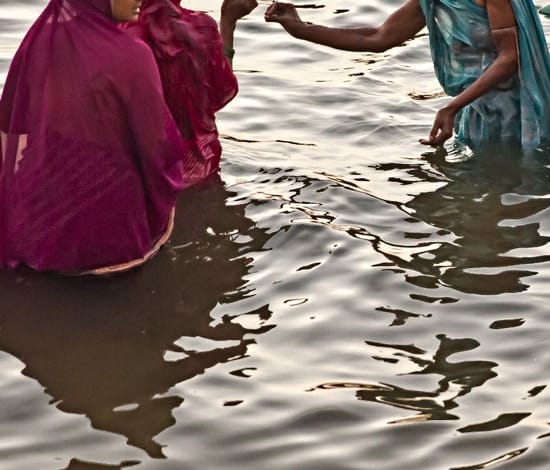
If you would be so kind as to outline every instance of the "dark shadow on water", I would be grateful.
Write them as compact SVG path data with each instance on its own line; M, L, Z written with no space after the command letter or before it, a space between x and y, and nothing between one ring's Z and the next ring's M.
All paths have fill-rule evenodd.
M64 470L121 470L136 466L142 462L136 461L125 461L118 465L112 465L100 464L88 462L81 461L77 459L73 459L69 464Z
M460 418L449 412L458 406L457 399L470 393L474 388L482 386L485 382L497 376L494 370L499 364L483 360L474 360L454 362L448 359L451 355L476 349L480 345L476 340L468 338L450 338L445 335L438 335L439 345L432 357L427 357L427 352L414 345L398 345L367 341L368 345L379 351L384 351L383 356L377 355L375 359L396 363L404 360L414 363L419 369L409 375L432 375L441 376L436 389L432 390L407 389L399 386L385 383L376 384L336 382L319 385L314 389L325 389L346 388L357 389L356 395L359 400L384 404L417 412L414 416L398 420L391 423L405 423L438 420L455 420Z
M110 278L71 278L27 272L0 272L0 348L20 359L25 365L24 374L38 381L52 398L52 405L63 411L87 416L94 428L126 436L129 444L145 450L151 457L163 458L162 447L154 437L175 423L172 411L185 399L170 388L205 372L215 365L245 356L254 337L272 328L267 322L271 314L267 305L256 311L262 320L255 329L247 329L229 317L213 318L212 311L219 303L235 302L252 294L244 278L251 263L251 253L261 250L269 236L244 215L244 205L229 205L228 198L232 196L219 180L184 192L178 206L176 227L170 244L146 265L132 272ZM185 337L208 339L209 348L191 352L174 343ZM93 468L74 460L69 468ZM167 351L175 355L169 360L165 359Z
M363 172L353 172L345 176L318 171L319 178L282 172L272 183L292 182L293 186L285 196L272 196L283 199L286 205L318 224L370 243L375 251L388 259L375 267L404 274L406 281L416 287L434 290L442 285L464 293L491 295L525 291L529 286L525 278L538 274L539 264L550 262L550 254L544 248L550 240L540 229L550 205L550 146L528 155L512 149L489 150L469 157L458 147L449 153L442 149L425 153L413 163L381 163L374 165L374 169L388 174L388 188L385 194L391 194L391 185L410 186L411 200L405 203L384 199L373 193ZM398 208L406 214L405 218L397 221L403 239L384 240L384 234L370 231L367 224L340 224L341 217L361 219L371 209L372 197ZM327 190L334 194L333 198L348 201L339 191L346 190L356 193L348 204L350 213L339 213L320 203L317 194ZM456 303L459 298L422 295L417 298L430 303ZM413 313L396 311L397 322L401 324ZM418 193L428 185L437 189Z
M550 261L550 255L535 249L545 246L550 238L540 233L541 213L550 207L550 148L530 155L500 149L487 152L457 161L457 155L449 155L444 151L428 152L423 157L426 163L403 168L409 175L422 180L443 183L439 189L417 195L403 207L410 216L410 229L405 237L416 241L419 248L426 239L426 251L413 256L410 262L404 263L399 259L393 259L398 266L416 271L407 275L407 281L421 287L434 288L441 284L466 293L489 295L522 291L528 288L523 278L537 274L537 264ZM414 231L417 220L431 225L441 237L447 236L447 240L433 245L426 230ZM380 165L380 170L393 170L393 165Z

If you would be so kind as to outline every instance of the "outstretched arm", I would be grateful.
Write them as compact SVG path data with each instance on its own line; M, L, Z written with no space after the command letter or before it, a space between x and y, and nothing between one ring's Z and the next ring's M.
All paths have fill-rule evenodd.
M339 28L327 27L304 22L300 18L294 6L288 3L274 2L265 13L265 20L269 22L276 22L281 24L287 32L296 38L342 50L361 52L382 52L401 44L411 38L425 26L425 19L418 0L407 0L404 5L389 16L380 27Z
M420 140L421 144L436 146L442 145L446 140L452 136L455 117L458 111L496 86L517 71L519 60L517 26L514 13L509 0L486 0L486 5L491 31L492 39L498 54L496 59L479 78L437 113L429 138Z
M220 31L223 43L223 47L224 53L231 67L234 53L234 33L236 26L238 20L252 12L258 5L257 0L224 0L221 8Z

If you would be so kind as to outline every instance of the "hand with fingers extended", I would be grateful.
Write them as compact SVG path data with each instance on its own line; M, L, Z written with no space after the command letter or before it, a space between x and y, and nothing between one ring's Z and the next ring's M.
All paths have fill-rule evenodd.
M265 22L275 22L280 24L292 35L292 26L303 23L293 4L274 1L265 12Z
M437 113L428 139L420 139L419 142L424 145L428 145L436 147L441 146L453 135L454 122L457 110L454 108L448 106L439 110Z

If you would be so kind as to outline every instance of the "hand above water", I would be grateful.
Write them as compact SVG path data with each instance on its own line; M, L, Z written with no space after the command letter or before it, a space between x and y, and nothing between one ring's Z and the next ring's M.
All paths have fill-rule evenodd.
M419 142L424 145L428 145L436 147L441 146L453 135L454 121L457 111L455 108L449 107L445 107L440 109L437 113L428 139L420 139Z
M258 2L255 0L224 0L221 9L221 15L224 20L235 23L240 19L249 14L258 6Z
M302 21L298 14L296 9L293 4L275 1L266 11L264 16L266 22L275 22L279 23L288 31L290 27L294 24L301 23Z

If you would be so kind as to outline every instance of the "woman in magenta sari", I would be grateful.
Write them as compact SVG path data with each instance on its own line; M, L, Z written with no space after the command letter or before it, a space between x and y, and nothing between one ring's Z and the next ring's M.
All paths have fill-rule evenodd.
M192 46L188 43L180 56L173 48L175 42L166 44L160 30L150 29L153 35L149 46L128 34L116 23L137 20L140 13L141 0L52 0L29 31L12 62L0 103L0 266L26 265L34 269L72 273L106 273L129 269L149 259L168 240L172 227L178 192L218 171L219 147L212 114L236 94L236 82L226 62L220 62L222 44L213 26L207 32L215 37L206 53L215 54L217 63L209 62L199 43L198 62L194 63ZM177 80L183 80L188 91L183 68L158 67L159 51L195 66L189 80L206 80L189 95L176 88ZM249 0L225 0L231 24L255 6L255 0L250 0L248 11L242 5ZM224 50L229 54L232 44L232 29ZM224 90L222 100L214 96L218 89ZM149 1L146 10L156 2Z
M233 55L233 33L237 20L251 11L257 4L255 0L227 0L223 3L219 34L215 20L204 13L181 8L178 0L143 0L138 22L129 23L125 26L130 34L144 41L151 47L158 65L167 103L185 141L186 158L184 171L188 178L199 181L218 170L221 152L215 120L215 113L225 106L237 93L238 85L231 66Z

